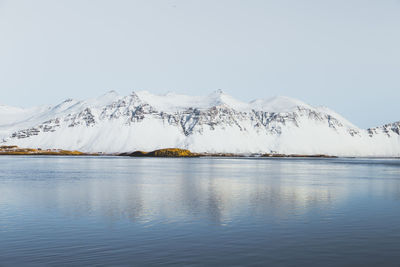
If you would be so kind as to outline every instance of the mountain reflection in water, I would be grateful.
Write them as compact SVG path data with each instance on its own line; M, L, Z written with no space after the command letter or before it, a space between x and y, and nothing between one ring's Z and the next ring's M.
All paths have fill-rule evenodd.
M400 173L398 169L390 170L391 162L386 160L389 165L382 165L380 169L386 174L384 178L367 181L363 171L360 176L337 159L311 160L273 159L269 160L257 159L168 159L90 158L42 158L32 159L24 158L31 169L16 173L7 179L7 183L0 188L0 199L3 205L29 205L38 208L57 210L68 216L84 216L93 214L104 217L111 221L126 218L136 222L148 222L154 220L178 221L194 219L200 217L214 223L221 224L229 223L233 217L246 215L253 216L265 216L266 214L283 217L304 213L309 207L317 207L321 209L328 209L346 199L351 194L355 194L359 191L367 190L375 194L400 197L400 180L395 185L387 179L396 179ZM350 165L360 168L373 169L368 165ZM374 163L382 164L382 160ZM52 161L51 167L47 161ZM27 171L30 177L25 177ZM63 164L65 160L71 162ZM353 163L360 164L360 160Z
M24 265L28 263L51 265L67 264L72 265L117 265L190 264L211 265L219 263L244 265L259 264L285 265L321 263L344 264L387 264L400 260L396 249L400 244L400 161L395 159L314 159L196 158L171 159L161 158L85 157L6 157L0 159L0 265Z

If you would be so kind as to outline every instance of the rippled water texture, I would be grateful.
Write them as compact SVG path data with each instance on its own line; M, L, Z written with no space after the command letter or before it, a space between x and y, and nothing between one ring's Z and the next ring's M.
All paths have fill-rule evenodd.
M105 157L15 157L2 156L0 160L0 266L43 265L147 265L167 264L174 265L237 265L328 266L333 265L398 266L400 259L400 160L340 159L173 159Z

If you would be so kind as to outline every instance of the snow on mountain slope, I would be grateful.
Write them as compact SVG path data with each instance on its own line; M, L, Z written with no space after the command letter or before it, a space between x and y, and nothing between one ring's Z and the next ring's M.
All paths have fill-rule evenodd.
M152 150L160 148L173 147L186 148L196 152L312 154L323 154L343 156L400 156L400 122L366 130L360 129L335 112L323 107L313 107L298 100L280 96L265 100L255 100L248 103L239 101L219 90L207 96L190 96L172 93L164 95L155 95L145 91L135 92L128 96L120 96L112 91L98 98L81 101L68 99L56 106L27 111L7 107L0 110L0 117L4 114L15 114L8 119L0 118L0 143L30 147L76 149L89 152L125 152L137 150Z
M266 100L260 99L250 102L251 108L257 110L263 110L261 111L280 113L291 112L296 111L298 107L301 107L307 109L313 110L313 108L302 101L283 96L277 96Z
M47 107L22 108L3 105L0 105L0 125L4 125L13 124L31 117L34 114L36 114L42 111L47 109Z
M203 110L211 108L217 106L225 105L238 110L251 110L248 103L241 102L226 94L220 90L218 90L207 96L191 96L180 94L172 93L168 93L164 95L156 95L146 91L140 91L135 93L138 97L138 98L152 106L154 108L161 111L170 112L184 111L190 108L195 108Z
M343 123L345 125L350 128L359 128L352 123L339 114L332 110L327 107L321 106L319 106L315 109L319 112L324 113L333 117L337 119Z
M111 91L97 98L80 101L72 99L68 99L53 107L49 106L44 106L25 109L21 108L9 107L0 108L0 140L6 138L14 132L23 129L27 129L44 123L45 122L53 120L57 118L61 118L70 114L78 113L87 108L91 108L101 110L103 107L108 105L120 98L120 96L115 91Z
M17 130L24 126L23 122L26 121L32 120L32 117L43 112L45 112L50 108L45 106L29 108L12 107L10 106L0 105L0 138L9 135L13 130ZM32 124L33 126L41 121L37 121Z

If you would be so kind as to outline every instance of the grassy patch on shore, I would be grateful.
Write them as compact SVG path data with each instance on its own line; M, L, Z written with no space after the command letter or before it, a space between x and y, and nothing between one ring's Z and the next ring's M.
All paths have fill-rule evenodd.
M32 148L20 148L17 146L0 146L0 155L74 155L72 156L89 155L82 152L74 150L72 151L68 150L54 149L49 149L43 150L39 148L36 149ZM95 154L89 154L92 155L97 155Z

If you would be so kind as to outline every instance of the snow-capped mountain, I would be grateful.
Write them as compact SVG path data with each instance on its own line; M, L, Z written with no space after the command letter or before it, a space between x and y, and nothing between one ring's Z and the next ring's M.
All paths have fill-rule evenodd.
M371 129L360 129L335 112L325 107L314 107L295 99L280 96L265 100L259 99L248 103L239 101L221 91L217 91L207 96L190 96L172 93L157 95L144 91L134 92L128 96L121 96L112 91L97 98L81 101L69 99L57 105L24 109L0 105L0 144L5 145L17 145L21 147L30 147L75 149L87 152L126 152L138 150L150 151L155 149L171 147L185 148L195 152L248 153L319 154L346 156L400 156L400 122L394 123Z

